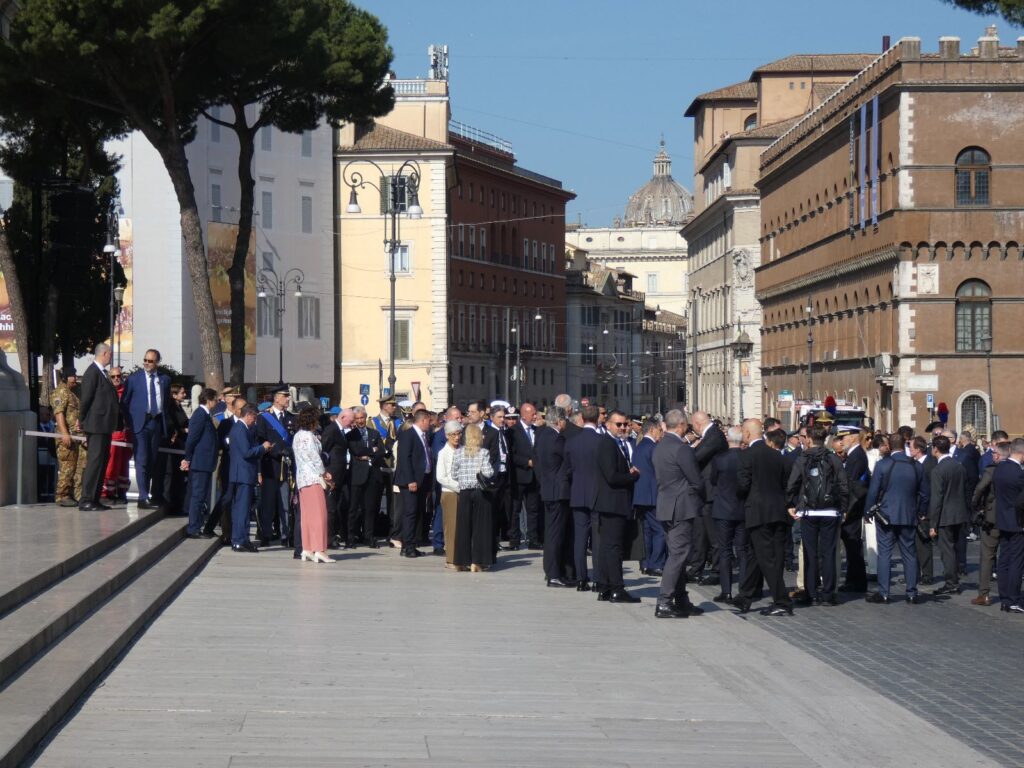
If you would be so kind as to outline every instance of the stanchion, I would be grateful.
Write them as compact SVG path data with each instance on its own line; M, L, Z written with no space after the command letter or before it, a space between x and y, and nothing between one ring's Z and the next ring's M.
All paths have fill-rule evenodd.
M24 442L25 432L24 428L19 428L18 433L17 458L16 504L19 506L23 503L23 468L24 452L23 448Z

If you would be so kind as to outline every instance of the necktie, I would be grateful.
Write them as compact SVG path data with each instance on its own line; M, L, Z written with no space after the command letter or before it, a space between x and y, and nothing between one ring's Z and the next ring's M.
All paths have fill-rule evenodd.
M619 442L620 449L626 459L628 464L630 459L627 444L625 440L620 439Z
M534 444L534 432L532 427L527 427L527 432L529 440L532 447Z
M361 436L364 443L368 448L368 437L366 428L361 428Z
M421 440L425 453L425 457L426 473L429 473L431 470L431 459L429 447L428 447L425 433L420 433Z
M158 414L156 389L155 382L155 374L151 373L149 375L149 394L150 406L149 411L150 415L155 416Z

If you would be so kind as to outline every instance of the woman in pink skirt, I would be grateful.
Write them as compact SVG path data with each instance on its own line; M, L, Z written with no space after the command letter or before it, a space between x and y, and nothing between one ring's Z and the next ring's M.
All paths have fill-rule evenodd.
M326 554L328 546L327 512L325 491L332 478L324 467L321 455L321 442L315 431L318 424L317 413L314 408L308 407L300 411L297 420L297 429L292 446L295 459L296 486L298 490L302 541L302 560L327 563L335 561Z

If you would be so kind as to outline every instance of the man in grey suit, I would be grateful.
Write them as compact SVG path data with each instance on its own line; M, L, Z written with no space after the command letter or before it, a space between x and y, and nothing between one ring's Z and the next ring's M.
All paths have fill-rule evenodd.
M79 415L79 422L87 437L87 461L84 473L79 509L85 511L108 509L99 499L110 449L112 433L117 429L119 402L116 390L108 377L106 367L111 363L111 347L102 343L96 346L94 352L94 363L88 366L82 378L82 391Z
M949 455L951 443L948 437L941 435L932 440L932 454L938 462L930 476L929 529L930 538L937 540L943 564L945 583L932 594L938 595L960 594L956 544L969 517L967 487L967 473L964 465L956 461Z
M694 451L683 438L688 428L687 419L680 410L671 410L665 416L665 434L654 450L652 460L658 483L656 517L665 526L668 555L664 569L655 614L657 618L684 618L690 615L698 615L704 611L690 603L685 589L686 575L685 569L692 552L694 521L701 513L703 502L703 487L702 478Z

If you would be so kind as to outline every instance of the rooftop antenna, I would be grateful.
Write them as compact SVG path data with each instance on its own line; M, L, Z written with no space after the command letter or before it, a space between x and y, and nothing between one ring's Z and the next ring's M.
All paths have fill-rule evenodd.
M429 79L447 81L449 68L449 50L448 45L430 45L428 48L428 55L430 62Z

